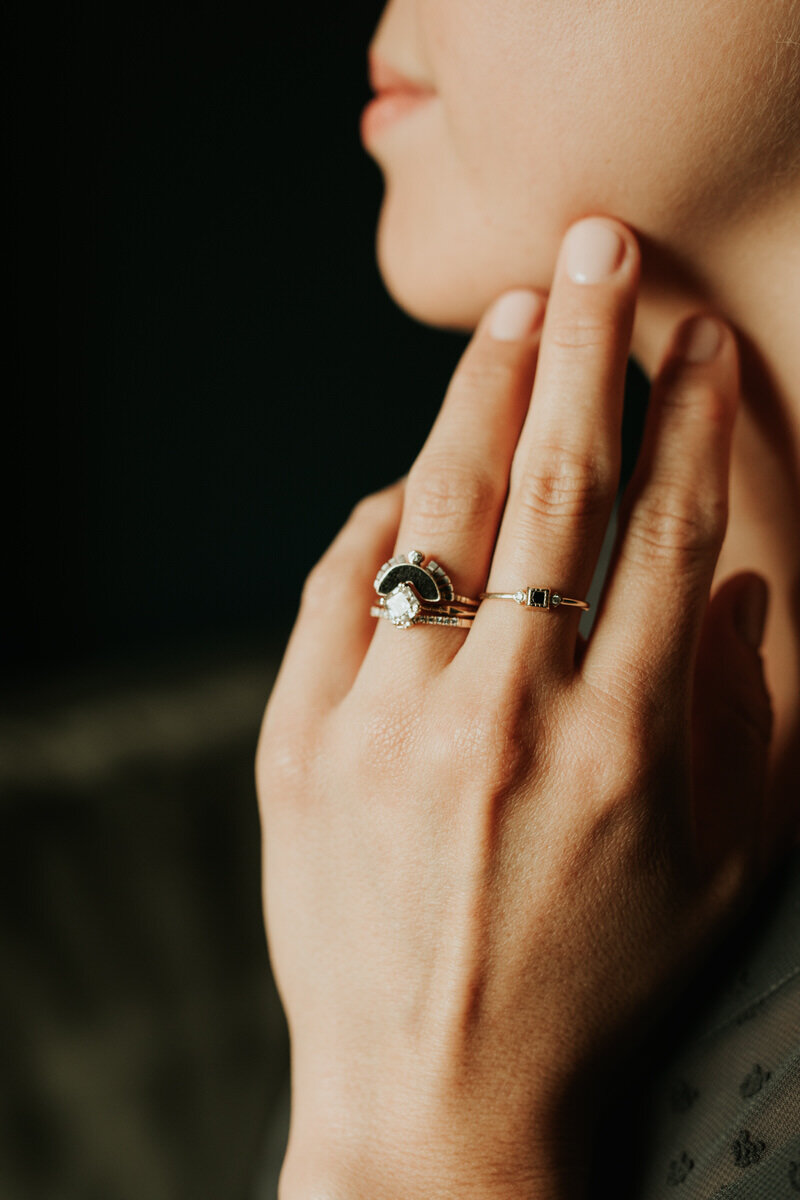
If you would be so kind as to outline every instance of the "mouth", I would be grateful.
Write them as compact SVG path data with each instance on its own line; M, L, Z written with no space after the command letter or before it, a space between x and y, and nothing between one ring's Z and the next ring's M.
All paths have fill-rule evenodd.
M376 94L363 110L360 122L361 139L365 146L370 145L383 130L430 100L437 94L428 83L404 75L370 49L368 56L368 73L370 86Z
M368 52L368 76L371 89L377 93L396 91L407 92L422 92L431 93L434 89L430 83L419 78L404 75L401 71L379 55L371 48Z

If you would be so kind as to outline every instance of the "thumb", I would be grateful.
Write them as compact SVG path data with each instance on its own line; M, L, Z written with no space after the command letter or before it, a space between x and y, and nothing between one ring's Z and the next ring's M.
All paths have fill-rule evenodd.
M696 663L693 697L693 768L696 833L702 861L712 868L731 854L746 855L757 877L765 857L767 832L763 827L769 746L772 732L772 712L760 652L768 610L768 589L763 577L748 571L729 578L714 593L705 616Z

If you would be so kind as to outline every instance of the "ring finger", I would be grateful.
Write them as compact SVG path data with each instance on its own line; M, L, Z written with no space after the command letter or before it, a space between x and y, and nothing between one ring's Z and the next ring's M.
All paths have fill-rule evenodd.
M455 593L473 598L485 584L507 490L510 464L529 403L536 362L539 332L545 304L544 297L525 287L504 293L482 318L456 369L436 421L407 478L403 511L394 555L406 555L414 549L440 565L450 577ZM386 653L397 653L404 662L414 661L413 645L423 650L426 660L450 661L464 640L458 630L418 625L404 631L393 627L387 620L380 620L365 663L377 660L378 669L385 670Z

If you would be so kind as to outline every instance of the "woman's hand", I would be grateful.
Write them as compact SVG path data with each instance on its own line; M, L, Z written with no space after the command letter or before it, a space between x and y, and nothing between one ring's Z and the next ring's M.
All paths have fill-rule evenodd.
M548 1197L580 1193L598 1081L613 1059L635 1052L667 998L750 893L769 854L760 808L770 721L758 650L766 596L757 576L739 576L708 598L726 522L728 461L739 384L735 340L725 325L699 327L688 362L689 329L678 329L653 387L644 446L621 512L617 548L592 636L580 639L577 609L530 610L510 601L484 600L470 630L420 625L403 630L369 616L375 573L390 555L417 549L441 563L462 595L540 586L583 598L591 581L618 484L621 412L639 269L639 248L627 227L605 217L573 225L562 246L540 339L526 291L485 315L458 365L439 416L407 480L361 502L306 583L299 616L265 716L257 761L264 841L264 901L270 953L292 1043L292 1118L281 1200ZM615 266L615 230L623 241Z

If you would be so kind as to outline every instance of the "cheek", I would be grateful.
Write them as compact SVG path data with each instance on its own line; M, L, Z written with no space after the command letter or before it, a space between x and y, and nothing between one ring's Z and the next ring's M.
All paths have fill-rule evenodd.
M516 181L509 163L489 142L484 146L474 128L464 144L443 101L436 102L387 134L382 162L386 190L378 224L377 247L378 265L388 290L401 307L423 322L463 330L471 329L490 300L504 288L521 283L544 288L552 274L560 232L560 204L551 205L548 217L542 204L531 221L534 206L522 180Z
M714 36L711 46L700 14L687 21L682 0L664 6L660 15L636 14L630 8L571 1L568 15L562 2L534 6L527 0L503 0L504 16L489 27L474 14L474 0L460 0L468 15L458 34L434 26L433 41L442 51L439 73L449 139L475 204L490 224L499 222L517 237L533 222L562 231L573 218L593 210L609 211L658 237L668 236L717 212L754 168L745 124L763 131L767 122L753 120L754 96L764 96L743 29L737 39ZM445 10L433 0L429 21ZM479 0L494 12L492 0Z
M560 74L548 58L528 64L530 70L501 71L495 56L461 38L457 51L451 50L437 75L440 98L388 134L382 159L386 189L378 230L378 262L387 287L399 304L423 322L470 330L494 296L506 288L523 284L548 289L560 241L568 224L588 210L606 210L623 216L621 173L612 164L626 155L626 132L614 122L598 148L598 131L587 129L586 110L578 91L554 101L562 91Z
M775 93L774 49L765 31L746 27L738 0L721 0L712 38L706 15L676 0L655 12L560 0L417 0L419 41L441 94L429 108L390 133L382 163L387 183L378 234L378 260L388 288L400 305L423 322L470 330L495 294L517 284L548 288L561 238L570 221L593 210L614 214L642 233L687 253L701 253L710 237L763 180Z

